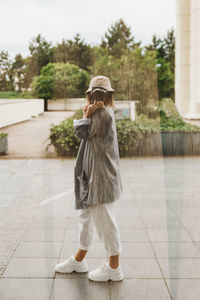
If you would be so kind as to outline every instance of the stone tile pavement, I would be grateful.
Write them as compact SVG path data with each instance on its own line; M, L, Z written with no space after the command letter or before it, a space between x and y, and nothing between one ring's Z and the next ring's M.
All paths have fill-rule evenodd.
M54 272L55 264L64 260L71 254L75 253L77 246L78 229L77 224L77 213L74 209L73 172L75 159L0 159L0 299L5 300L44 300L48 299L93 300L103 299L128 300L142 299L147 300L200 300L200 186L199 182L200 164L200 157L156 157L154 158L144 158L120 159L120 165L124 189L123 195L115 204L116 218L120 229L123 251L120 257L120 262L126 278L121 282L111 282L101 283L89 281L86 274L60 274ZM89 251L87 258L90 271L97 267L107 258L104 246L96 234L95 241L95 248Z

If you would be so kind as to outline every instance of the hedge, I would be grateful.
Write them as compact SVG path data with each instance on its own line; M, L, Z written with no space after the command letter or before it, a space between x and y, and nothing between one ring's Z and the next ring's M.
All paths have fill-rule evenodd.
M144 114L136 115L136 119L135 121L128 119L116 120L117 135L118 139L119 151L121 157L126 156L130 156L134 151L139 143L145 136L149 136L153 133L168 132L200 132L200 127L196 125L189 124L184 122L178 113L170 111L169 106L172 104L170 99L163 99L163 100L157 109L157 115L154 111L154 117L150 118ZM49 138L50 142L46 148L47 150L50 145L54 145L56 151L59 156L69 156L76 157L80 143L80 139L77 138L74 133L73 123L73 119L78 119L82 118L82 109L79 109L74 115L67 119L63 121L58 125L53 125L50 129L50 134ZM165 106L166 103L171 104L167 106L167 110Z

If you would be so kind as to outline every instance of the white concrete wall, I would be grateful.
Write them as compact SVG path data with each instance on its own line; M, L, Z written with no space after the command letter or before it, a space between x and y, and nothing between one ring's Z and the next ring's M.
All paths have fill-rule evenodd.
M53 111L60 110L72 110L74 111L79 109L83 107L83 106L86 102L86 98L73 98L71 99L66 99L52 100L48 100L48 111L55 110ZM118 100L113 102L115 106L114 110L124 110L128 109L129 111L129 117L133 120L135 120L135 104L137 101L126 100L120 101Z
M74 111L80 109L84 104L86 100L84 99L86 98L70 98L68 99L64 99L52 100L48 100L48 111L52 110L56 111L57 110L70 110Z
M200 0L177 0L176 3L177 14L176 23L176 41L175 60L176 64L175 75L175 101L177 108L182 116L186 118L192 119L196 119L200 118L200 48Z
M44 112L44 100L42 99L0 99L0 128L13 124L23 121L31 119L31 117L36 117L40 114Z

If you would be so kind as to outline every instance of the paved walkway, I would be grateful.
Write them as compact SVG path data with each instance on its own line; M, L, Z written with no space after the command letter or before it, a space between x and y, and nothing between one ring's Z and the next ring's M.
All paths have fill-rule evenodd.
M32 119L2 128L0 128L0 133L4 132L8 133L8 151L6 155L0 157L3 158L11 158L18 157L22 158L45 157L56 157L55 148L52 146L49 147L48 151L45 150L46 145L50 142L46 140L49 138L50 128L51 124L58 124L72 115L75 111L48 111L40 115L36 118L32 118Z
M139 300L200 300L200 187L199 183L200 163L200 157L167 157L165 158L146 158L120 159L120 165L124 189L123 196L116 203L115 209L117 221L120 229L123 249L120 262L126 278L121 282L111 282L103 283L93 282L88 279L87 274L60 274L54 272L55 264L64 260L76 251L78 234L77 221L77 213L74 209L73 175L74 159L18 159L0 160L0 266L1 273L0 282L0 300L44 300L48 299L67 300ZM88 259L89 270L96 268L106 259L106 253L96 234L95 249L88 252Z

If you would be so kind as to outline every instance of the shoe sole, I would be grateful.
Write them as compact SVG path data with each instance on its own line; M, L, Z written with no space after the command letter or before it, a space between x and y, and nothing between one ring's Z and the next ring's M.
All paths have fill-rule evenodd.
M75 270L74 268L68 271L61 271L55 270L56 272L66 274L74 272L79 273L84 273L88 272L88 269L77 269Z
M91 278L88 276L89 279L93 281L98 281L103 282L111 280L112 281L120 281L124 279L124 276L119 277L121 278L117 277L119 278L112 277L114 278L102 279L95 279Z

